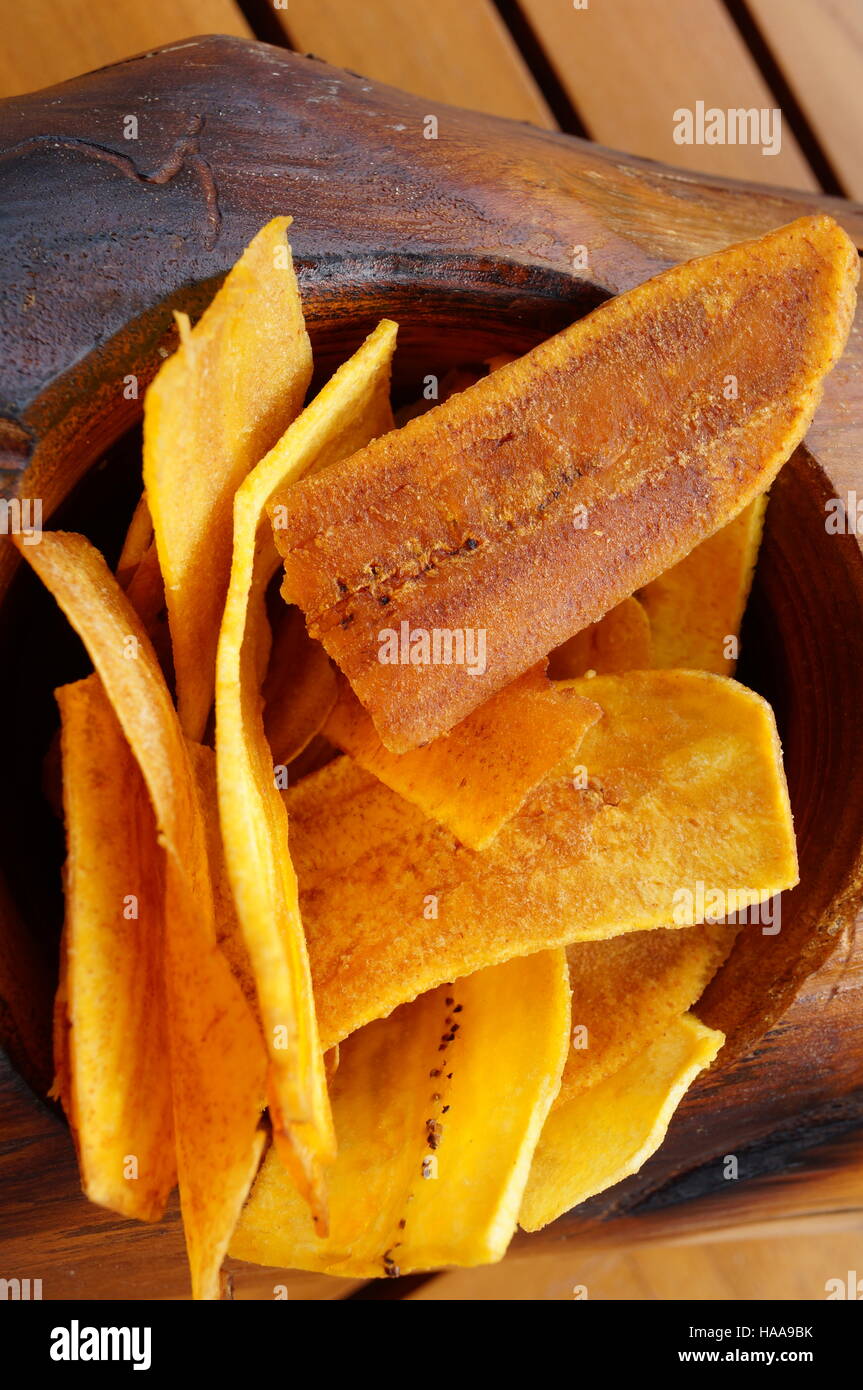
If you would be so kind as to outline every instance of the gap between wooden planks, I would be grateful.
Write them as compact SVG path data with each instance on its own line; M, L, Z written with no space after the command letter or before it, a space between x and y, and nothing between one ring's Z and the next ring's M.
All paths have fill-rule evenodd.
M640 0L603 0L578 11L568 0L521 0L521 4L502 4L503 13L523 32L526 21L590 137L612 148L694 170L794 188L817 189L819 184L785 121L780 154L771 157L752 145L677 145L673 139L675 110L703 101L707 107L773 109L778 104L721 0L665 0L653 5ZM421 20L398 0L371 0L354 10L346 24L344 0L290 0L288 10L275 13L292 45L376 80L437 100L546 125L554 124L548 105L491 0L440 0L423 8Z

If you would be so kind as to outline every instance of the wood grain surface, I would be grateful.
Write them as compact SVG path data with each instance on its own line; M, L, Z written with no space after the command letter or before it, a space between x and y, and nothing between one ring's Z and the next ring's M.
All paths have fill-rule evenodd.
M863 143L861 139L861 96L863 92L863 7L855 0L747 0L749 9L767 45L837 175L844 192L855 198L863 197Z
M675 111L703 102L705 107L771 109L778 105L721 0L665 0L659 4L645 4L638 0L617 0L614 5L591 4L583 10L554 0L524 0L523 8L590 135L607 146L689 169L801 189L814 189L818 185L790 129L784 128L780 153L766 157L756 145L726 144L710 146L676 144L673 138Z
M437 0L420 11L397 0L382 0L352 7L348 23L343 0L292 0L287 9L274 12L293 48L325 58L328 62L436 102L455 104L549 128L555 121L543 95L491 0Z
M12 5L4 0L3 42L0 46L0 97L11 97L53 84L157 46L179 42L201 33L216 32L239 37L252 37L252 32L234 0L137 0L134 4L116 0L65 0L59 5L50 0L31 0L25 5Z

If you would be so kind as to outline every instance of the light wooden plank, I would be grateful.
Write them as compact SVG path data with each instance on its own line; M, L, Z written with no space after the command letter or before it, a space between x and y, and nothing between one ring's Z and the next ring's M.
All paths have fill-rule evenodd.
M848 195L863 199L863 6L859 0L749 0L749 8L772 54Z
M202 34L219 33L251 38L251 31L233 0L60 0L29 0L7 11L0 54L0 97L10 97L49 86L85 72L147 50Z
M673 138L675 111L682 107L694 111L699 100L708 108L773 109L777 104L721 0L662 0L662 4L647 4L640 0L591 0L587 9L577 9L567 0L523 0L522 8L592 138L613 148L696 171L803 189L817 188L816 180L787 123L783 123L780 153L771 157L752 145L676 144Z
M311 52L338 66L430 99L525 121L553 129L555 121L539 89L491 0L436 0L419 8L397 0L366 0L361 4L346 6L345 0L290 0L286 11L274 11L294 48Z
M847 1279L848 1271L860 1269L861 1234L859 1229L812 1238L812 1234L678 1247L665 1247L601 1255L563 1249L525 1259L509 1259L500 1265L472 1270L449 1271L408 1296L410 1301L573 1301L578 1289L586 1289L589 1301L757 1301L768 1299L787 1301L824 1300L827 1279Z
M230 1274L233 1299L237 1301L332 1301L345 1299L351 1293L364 1286L365 1281L306 1272L258 1266L229 1258L225 1267Z

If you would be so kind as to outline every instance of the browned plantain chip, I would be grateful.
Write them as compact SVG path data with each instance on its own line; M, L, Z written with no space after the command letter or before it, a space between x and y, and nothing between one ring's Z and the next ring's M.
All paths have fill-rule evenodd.
M817 214L754 240L681 265L610 301L539 347L290 494L285 527L275 533L285 561L284 597L304 608L310 629L343 670L390 751L404 752L446 732L542 656L661 574L765 491L806 430L821 396L823 379L844 349L854 310L859 258L851 240L830 217ZM446 662L439 634L461 634L465 655ZM737 379L734 394L723 389L729 372Z

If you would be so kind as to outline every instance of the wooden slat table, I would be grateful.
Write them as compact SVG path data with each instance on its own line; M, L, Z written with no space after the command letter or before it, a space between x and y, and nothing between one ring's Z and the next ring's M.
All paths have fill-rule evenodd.
M858 0L748 0L749 9L767 46L776 61L836 175L842 191L849 197L863 198L863 142L861 126L861 93L863 89L863 8Z
M26 6L4 0L3 42L0 46L0 97L9 97L48 86L84 72L159 46L177 42L200 33L216 32L243 37L254 37L235 0L131 0L72 0L57 6L50 0L30 0Z
M145 50L207 32L254 36L293 47L428 98L431 103L452 103L541 125L579 131L609 146L695 170L806 190L822 187L863 198L863 11L857 0L661 0L591 0L585 10L565 0L440 0L417 13L397 0L292 0L281 9L265 0L93 0L33 0L25 7L3 0L8 10L0 59L0 96L13 96ZM57 1178L48 1203L33 1209L30 1236L0 1241L4 1274L37 1272L38 1260L67 1262L72 1252L56 1235L58 1210L74 1211L74 1253L88 1297L185 1297L185 1277L177 1221L155 1230L139 1227L130 1248L137 1254L112 1265L103 1252L117 1221L80 1198L71 1148L51 1117L16 1084L3 1089L3 1132L13 1147L14 1163L7 1193L10 1228L32 1200L27 1184L28 1159L37 1149ZM766 1221L771 1229L827 1229L863 1212L863 1149L850 1142L837 1160L833 1154L780 1182L773 1175L742 1184L732 1201L713 1199L614 1223L606 1232L575 1239L585 1249L647 1241L723 1238ZM675 145L672 114L679 106L773 107L779 104L778 91L787 97L781 152L776 158L744 145ZM292 1274L291 1298L342 1298L357 1293L353 1283ZM233 1264L236 1297L272 1297L272 1274ZM134 1259L144 1252L147 1273L143 1286ZM830 185L813 151L822 153L834 180Z
M646 5L637 0L621 0L577 10L556 0L525 0L524 8L591 137L608 146L686 168L782 186L814 189L818 185L790 130L783 130L781 153L767 157L753 145L680 145L673 142L674 111L704 102L705 108L772 108L776 103L721 0L672 0Z
M380 0L351 7L350 23L346 21L344 0L291 0L287 10L275 12L289 42L296 51L315 53L332 63L434 100L552 127L555 121L542 93L491 0L438 0L424 7L421 15L400 0Z

